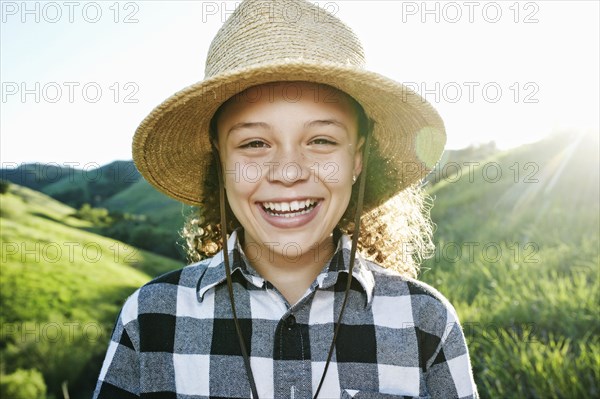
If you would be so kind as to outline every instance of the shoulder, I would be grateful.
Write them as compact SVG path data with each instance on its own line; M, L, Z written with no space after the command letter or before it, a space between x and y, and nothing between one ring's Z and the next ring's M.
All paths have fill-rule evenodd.
M195 288L199 278L203 275L211 261L212 257L186 266L180 269L171 271L154 278L139 289L142 291L152 291L160 288L165 285L182 286L182 287Z
M176 315L177 297L183 295L195 297L196 289L198 282L208 267L210 259L204 260L184 267L180 269L165 273L153 279L138 289L131 295L128 298L123 306L121 313L123 324L138 318L139 314L152 313L161 313L171 315Z
M449 324L458 322L455 309L445 296L432 286L424 282L401 275L393 270L387 269L373 262L366 262L374 277L374 285L373 302L392 302L397 310L401 308L410 314L415 325L423 327L430 331L435 331L442 334Z

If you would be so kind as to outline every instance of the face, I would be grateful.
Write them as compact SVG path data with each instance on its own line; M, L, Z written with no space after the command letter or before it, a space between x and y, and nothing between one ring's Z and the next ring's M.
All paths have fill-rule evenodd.
M256 86L227 101L217 121L218 147L225 176L225 187L230 207L244 229L245 250L250 258L255 254L273 253L290 258L298 258L319 246L330 244L332 232L346 210L350 199L354 176L358 176L361 169L361 152L362 140L358 138L356 113L346 95L328 87L306 82L288 82Z

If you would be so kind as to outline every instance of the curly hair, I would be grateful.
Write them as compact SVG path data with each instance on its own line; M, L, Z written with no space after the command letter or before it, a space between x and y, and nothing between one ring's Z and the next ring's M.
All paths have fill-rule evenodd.
M433 202L419 184L415 184L386 199L384 193L390 191L386 186L402 179L402 171L391 168L389 161L381 156L376 138L372 136L368 169L369 180L365 194L365 203L376 204L376 206L362 215L358 247L363 256L383 266L394 270L407 277L416 278L421 261L432 256L434 249L432 238L433 227L429 214ZM221 250L221 238L219 186L216 161L212 159L207 173L204 178L204 196L201 200L203 207L194 209L186 218L181 234L185 242L185 249L189 262L195 262L213 256ZM349 204L337 227L344 233L352 236L355 229L354 220L359 184L352 186L352 192ZM362 106L351 97L341 91L346 96L357 115L359 134L363 135L372 128L373 122L366 115ZM227 234L241 226L227 203L226 210L228 223ZM216 122L223 108L222 105L212 119L210 133L212 139L216 139Z

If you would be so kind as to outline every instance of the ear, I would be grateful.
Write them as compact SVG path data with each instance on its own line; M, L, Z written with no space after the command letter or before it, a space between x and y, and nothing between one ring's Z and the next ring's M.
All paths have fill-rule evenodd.
M211 145L214 151L219 152L219 144L217 139L216 138L212 138L210 139Z
M360 174L362 170L363 152L363 148L365 144L365 138L363 137L359 137L355 150L354 156L353 175L358 177Z

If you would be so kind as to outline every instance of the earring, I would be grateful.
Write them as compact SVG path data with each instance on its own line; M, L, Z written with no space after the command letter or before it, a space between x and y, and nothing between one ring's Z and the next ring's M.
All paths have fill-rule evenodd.
M354 175L352 177L352 182L353 184L356 183L357 177L358 176Z

